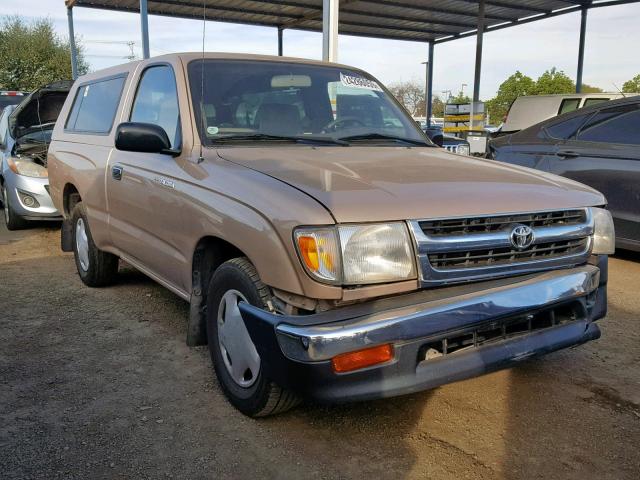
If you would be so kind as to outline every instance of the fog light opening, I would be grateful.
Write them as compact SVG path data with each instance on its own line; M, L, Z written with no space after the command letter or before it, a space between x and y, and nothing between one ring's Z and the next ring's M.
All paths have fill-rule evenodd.
M19 191L18 192L19 196L22 203L25 207L30 208L37 208L40 206L38 201L32 195Z
M341 354L333 358L331 362L334 373L345 373L388 362L394 358L394 350L392 344L386 344L352 352Z

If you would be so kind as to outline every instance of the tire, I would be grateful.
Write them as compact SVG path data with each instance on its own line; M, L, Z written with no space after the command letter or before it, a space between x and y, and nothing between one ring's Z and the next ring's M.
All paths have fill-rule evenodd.
M8 230L12 231L19 230L23 229L27 227L27 220L17 215L14 211L11 205L7 194L6 187L2 183L2 200L4 213L5 223Z
M224 263L214 272L208 288L207 301L207 334L210 353L218 381L228 400L242 413L251 417L261 417L281 413L299 404L299 398L290 391L281 387L265 376L257 352L247 333L243 320L235 309L230 313L227 307L242 299L257 307L266 308L269 297L269 290L261 281L253 265L245 257L232 259ZM234 357L236 360L235 365L243 375L234 373ZM248 337L249 344L245 343Z
M84 284L90 287L100 287L109 285L113 283L117 277L119 258L113 254L99 250L94 244L90 230L85 208L82 202L78 202L73 209L71 218L72 224L73 249L75 261L78 273Z

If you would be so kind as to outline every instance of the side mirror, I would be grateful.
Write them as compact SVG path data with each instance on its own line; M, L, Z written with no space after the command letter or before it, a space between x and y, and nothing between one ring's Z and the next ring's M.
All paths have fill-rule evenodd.
M438 146L441 147L443 146L443 134L440 130L426 129L425 132L432 142Z
M180 151L172 149L167 133L163 128L157 125L153 124L137 122L126 122L119 124L116 130L115 141L115 146L118 150L136 152L165 154L175 156L179 155Z

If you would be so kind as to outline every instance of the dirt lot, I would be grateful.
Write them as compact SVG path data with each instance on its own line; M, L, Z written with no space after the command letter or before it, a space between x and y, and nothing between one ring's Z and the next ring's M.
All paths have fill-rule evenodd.
M640 475L640 339L639 327L640 255L611 260L610 315L602 322L603 338L577 349L560 352L513 369L415 395L381 401L330 408L304 405L285 415L257 421L243 417L227 403L217 385L206 348L189 349L185 344L187 304L134 270L123 268L118 286L97 290L84 287L76 274L72 256L60 252L57 225L14 233L0 225L0 476L4 478L373 478L637 479Z

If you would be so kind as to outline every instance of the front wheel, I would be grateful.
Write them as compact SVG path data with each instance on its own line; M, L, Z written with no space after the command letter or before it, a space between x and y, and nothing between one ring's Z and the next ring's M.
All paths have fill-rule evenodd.
M279 386L265 375L261 365L261 360L246 328L238 306L239 302L244 301L261 308L266 308L269 295L268 289L260 280L256 270L247 258L235 258L224 263L215 271L209 286L207 298L207 332L209 348L216 375L223 391L231 403L244 414L253 417L266 416L283 412L293 407L299 403L298 397L291 392Z
M2 199L5 222L7 229L11 231L23 229L27 227L27 221L15 213L10 203L7 191L5 186L3 183L2 188Z
M73 248L75 261L78 273L84 284L91 287L99 287L111 284L115 281L117 274L119 261L118 257L112 254L101 250L97 248L93 240L87 219L86 210L82 202L78 202L75 206L72 213L73 237Z

